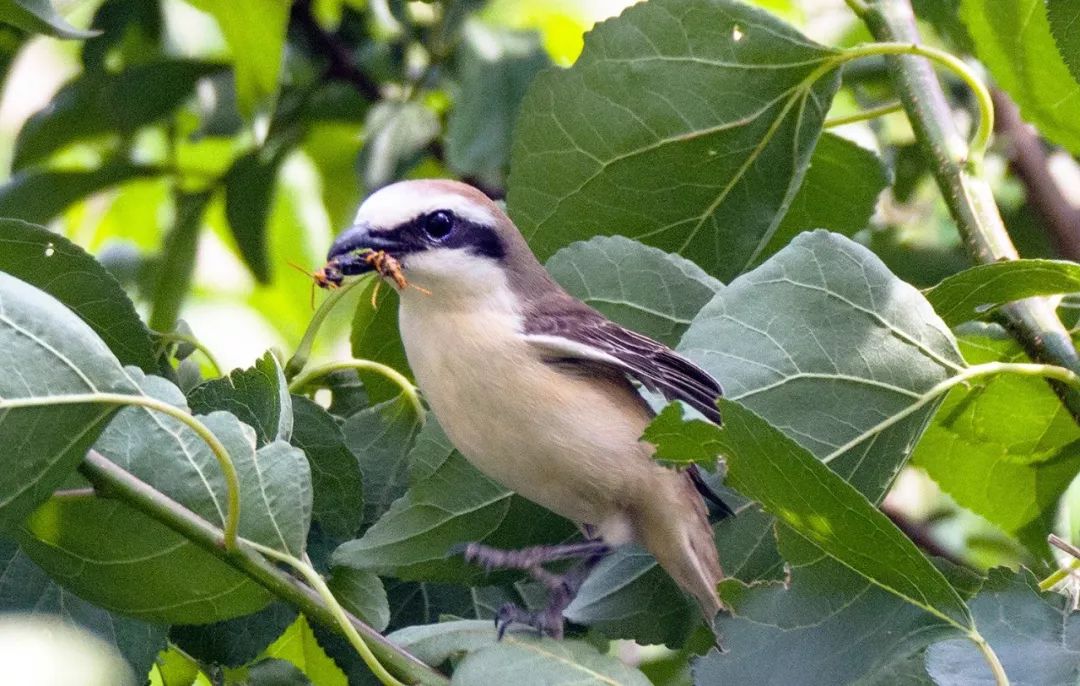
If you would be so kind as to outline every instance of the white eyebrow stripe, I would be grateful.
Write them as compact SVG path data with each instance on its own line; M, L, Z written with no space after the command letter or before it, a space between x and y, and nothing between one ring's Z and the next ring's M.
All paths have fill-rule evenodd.
M496 218L489 210L466 197L456 193L444 192L417 193L415 187L396 184L384 188L369 196L360 207L355 218L355 223L368 223L373 229L391 230L423 214L437 210L448 210L462 218L472 222L489 226L496 224Z

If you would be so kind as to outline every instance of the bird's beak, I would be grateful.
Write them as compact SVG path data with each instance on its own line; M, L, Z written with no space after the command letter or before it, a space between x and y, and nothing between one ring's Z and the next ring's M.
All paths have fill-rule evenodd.
M373 270L373 265L363 257L372 251L383 251L396 258L405 247L386 232L374 230L367 224L357 224L347 229L336 238L327 255L327 262L333 262L343 276L360 275Z

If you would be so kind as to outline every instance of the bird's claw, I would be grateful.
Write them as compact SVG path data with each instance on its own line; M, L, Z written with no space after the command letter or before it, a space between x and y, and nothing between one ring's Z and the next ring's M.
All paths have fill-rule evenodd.
M535 629L540 636L546 635L556 639L562 639L564 631L564 621L561 609L553 607L538 611L532 611L526 610L513 603L507 603L499 608L494 619L498 640L502 640L511 624L521 624Z

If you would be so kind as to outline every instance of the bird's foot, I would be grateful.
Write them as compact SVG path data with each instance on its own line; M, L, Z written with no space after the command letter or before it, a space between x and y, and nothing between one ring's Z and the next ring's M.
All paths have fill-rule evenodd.
M563 608L559 608L554 605L550 605L542 610L526 610L513 603L506 603L497 612L494 620L498 639L501 640L511 625L520 624L533 628L541 636L546 635L556 639L562 639L564 632L564 620L562 614Z
M467 561L477 563L490 572L496 569L513 569L530 571L550 562L571 559L601 557L610 552L610 548L601 541L586 541L572 544L535 546L514 550L499 549L477 543L469 543L454 552L461 552Z

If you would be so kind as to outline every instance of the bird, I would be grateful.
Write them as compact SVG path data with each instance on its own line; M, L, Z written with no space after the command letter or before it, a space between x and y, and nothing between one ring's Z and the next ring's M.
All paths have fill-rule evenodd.
M655 414L634 383L696 408L707 418L720 424L716 401L723 389L708 373L663 344L618 325L568 293L547 273L508 214L482 192L460 181L431 179L400 181L377 190L362 202L353 222L334 241L326 259L345 277L372 271L372 250L393 256L411 288L399 287L398 325L409 367L427 404L454 447L479 471L531 501L577 523L586 536L584 542L501 551L472 542L461 551L480 565L527 570L549 587L551 602L544 610L530 612L508 604L495 616L500 638L509 625L521 622L556 637L563 636L563 612L591 569L614 548L634 541L644 546L682 589L695 599L709 625L723 607L716 588L723 575L703 495L730 513L706 485L699 470L676 471L652 460L653 448L640 438ZM563 579L546 572L540 565L563 558L581 560Z

